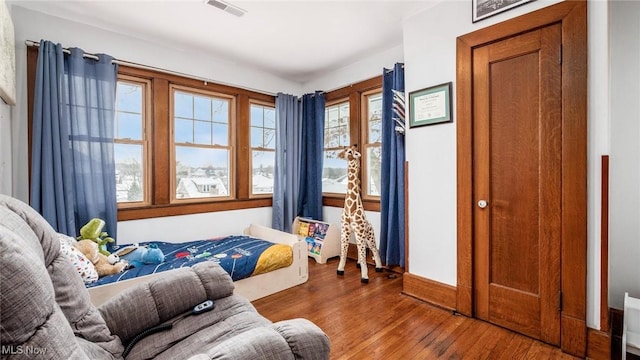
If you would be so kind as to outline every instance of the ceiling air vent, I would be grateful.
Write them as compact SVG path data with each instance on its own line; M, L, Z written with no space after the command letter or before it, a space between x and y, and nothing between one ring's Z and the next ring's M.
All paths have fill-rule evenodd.
M238 17L243 16L247 11L222 0L205 0L205 3L212 6L222 10Z

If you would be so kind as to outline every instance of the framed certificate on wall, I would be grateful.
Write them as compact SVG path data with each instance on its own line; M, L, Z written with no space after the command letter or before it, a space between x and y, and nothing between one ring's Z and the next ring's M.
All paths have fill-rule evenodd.
M409 95L410 109L410 128L416 127L444 123L453 121L452 114L451 94L452 82L442 84L411 92Z

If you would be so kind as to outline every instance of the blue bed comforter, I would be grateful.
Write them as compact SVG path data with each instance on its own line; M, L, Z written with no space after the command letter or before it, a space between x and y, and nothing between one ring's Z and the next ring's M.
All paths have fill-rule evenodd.
M251 276L254 272L262 254L272 247L282 246L260 239L244 236L232 236L216 239L201 240L179 243L155 242L165 255L165 260L162 264L147 265L131 268L121 273L100 278L97 282L86 285L92 287L111 283L169 270L193 265L200 262L211 261L219 263L231 276L234 281ZM288 266L292 261L284 262L283 267ZM140 243L141 246L151 243Z

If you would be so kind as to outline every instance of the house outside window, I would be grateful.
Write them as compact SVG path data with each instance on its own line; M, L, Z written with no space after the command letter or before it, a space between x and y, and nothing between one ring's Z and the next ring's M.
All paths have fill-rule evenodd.
M273 194L274 180L275 158L276 127L275 118L275 107L271 105L267 105L253 102L250 106L250 119L251 129L250 134L251 140L251 183L252 195L258 195Z

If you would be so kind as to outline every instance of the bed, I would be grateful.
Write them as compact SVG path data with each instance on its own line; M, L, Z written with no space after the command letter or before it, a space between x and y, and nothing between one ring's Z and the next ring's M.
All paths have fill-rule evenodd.
M306 282L308 278L308 268L307 247L305 241L300 241L297 236L252 223L244 232L245 237L241 236L232 237L235 241L239 241L248 236L255 239L265 240L274 244L290 247L292 257L289 266L251 276L234 281L236 293L241 295L252 301ZM165 269L152 269L158 265L146 265L141 269L133 269L123 273L110 276L119 278L117 282L112 279L101 279L94 285L89 285L88 289L92 302L97 306L124 290L131 287L161 276L164 270L169 270L165 264ZM199 252L208 256L201 261L225 261L231 259L214 257L219 251L209 251L205 249ZM235 278L244 276L240 268L231 267L232 271L225 269ZM179 257L177 253L165 254L169 258ZM169 251L180 251L179 247L168 247ZM176 266L185 266L186 262L181 260ZM247 247L259 243L253 242ZM149 271L149 275L141 275ZM190 264L198 263L194 261ZM176 246L180 244L172 244Z

